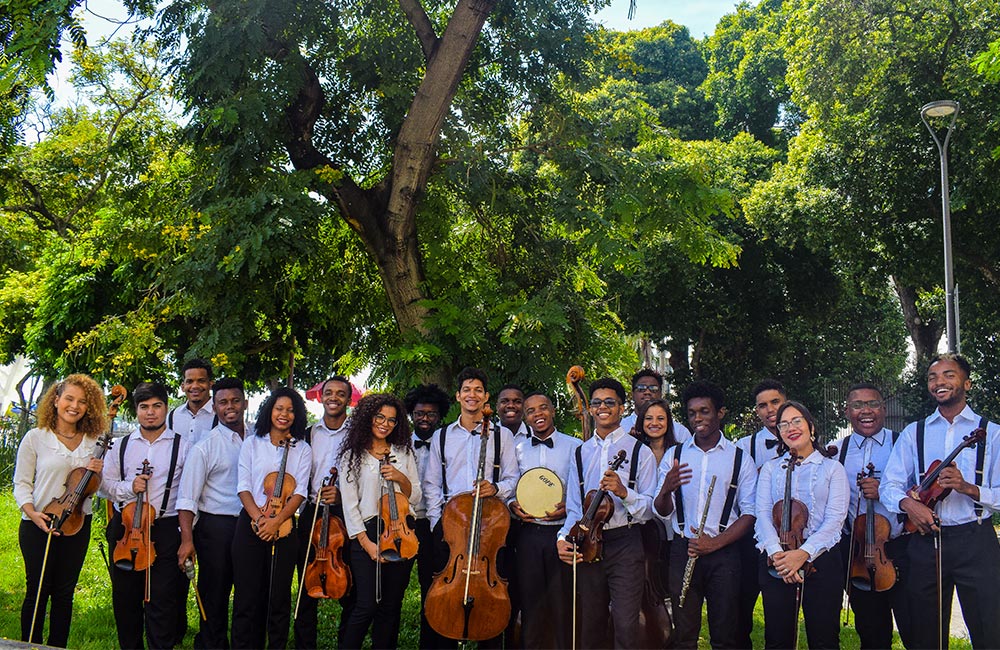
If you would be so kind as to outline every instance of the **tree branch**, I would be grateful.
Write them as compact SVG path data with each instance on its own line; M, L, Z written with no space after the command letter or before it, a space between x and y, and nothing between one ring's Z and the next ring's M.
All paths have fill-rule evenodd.
M416 34L420 42L425 59L429 63L434 55L439 41L431 22L419 0L400 0L400 5Z

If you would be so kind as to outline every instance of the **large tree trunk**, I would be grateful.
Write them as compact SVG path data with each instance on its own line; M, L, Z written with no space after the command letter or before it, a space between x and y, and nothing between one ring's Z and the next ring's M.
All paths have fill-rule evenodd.
M919 314L916 303L917 299L917 292L915 288L903 284L896 276L892 276L893 285L899 298L905 324L916 351L917 368L923 368L937 351L938 344L945 330L945 325L938 319L925 317Z

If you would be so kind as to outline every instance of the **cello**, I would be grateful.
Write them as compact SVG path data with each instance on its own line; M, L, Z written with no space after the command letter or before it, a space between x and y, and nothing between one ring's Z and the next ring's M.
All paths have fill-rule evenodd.
M53 532L67 536L75 535L82 529L84 522L83 506L88 497L92 496L100 486L101 476L97 473L84 467L80 467L72 470L68 476L65 485L67 489L62 496L54 499L44 508L43 512L49 515L50 527ZM111 389L112 400L108 410L109 419L112 423L108 430L97 441L98 452L92 458L102 459L113 444L111 430L119 408L127 393L126 389L120 385L116 385Z
M413 558L417 554L418 546L418 541L414 532L407 523L406 519L409 514L409 503L407 497L397 489L394 481L386 480L386 493L381 496L379 517L382 525L382 532L379 536L378 544L380 557L386 561L394 562L407 560ZM388 450L380 461L380 465L388 465L391 458Z
M944 488L936 481L942 470L950 465L961 451L977 444L985 444L987 432L984 428L979 427L963 438L962 442L943 460L936 460L931 463L919 484L910 488L907 492L908 496L920 502L931 510L951 493L951 488ZM917 532L917 526L907 518L904 524L905 531L909 533Z
M580 365L573 365L567 373L566 381L574 400L581 423L581 437L585 443L593 434L594 428L590 412L587 408L587 399L581 386L580 383L585 377L585 371Z
M304 573L304 587L308 596L318 599L339 599L349 591L351 583L351 573L342 556L342 548L348 537L343 522L330 512L331 506L323 501L320 506L323 514L313 527L311 542L315 552L314 558L307 566ZM331 468L331 473L323 480L323 488L336 482L337 468Z
M263 486L263 492L266 498L266 504L261 510L265 513L263 517L275 518L281 513L289 497L293 494L296 487L296 479L286 471L287 462L289 451L297 442L294 438L289 437L282 440L277 445L283 449L278 471L267 473L264 479ZM283 538L291 533L294 525L293 518L291 516L280 524L277 539ZM251 522L254 532L258 532L258 521Z
M455 496L445 505L441 520L444 539L449 548L449 559L443 570L435 574L425 602L425 615L431 627L445 638L467 641L482 641L498 636L508 625L511 607L506 580L497 573L496 560L499 550L504 544L510 523L510 513L501 499L495 496L485 497L481 496L481 485L484 478L491 410L488 404L483 410L482 431L475 489Z
M851 588L866 591L882 592L892 588L899 579L895 566L886 554L885 545L888 541L891 533L891 527L887 518L875 512L874 499L866 498L866 512L856 516L852 532L852 545L850 579ZM859 472L857 479L859 485L864 478L876 478L875 464L869 463L866 471Z

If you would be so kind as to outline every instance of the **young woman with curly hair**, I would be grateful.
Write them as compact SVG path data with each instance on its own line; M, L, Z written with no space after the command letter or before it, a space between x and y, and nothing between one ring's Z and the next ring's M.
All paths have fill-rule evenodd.
M299 539L294 529L294 514L307 495L312 455L311 448L305 441L307 413L303 399L294 389L282 387L275 390L260 407L252 436L246 436L240 451L237 486L243 509L239 514L232 544L234 591L232 631L232 648L283 648L287 645L291 608L291 586ZM264 490L266 476L279 470L286 444L292 445L287 451L285 470L295 481L294 491L288 495L280 512L272 517L268 507L268 496ZM282 536L281 526L291 519L292 530Z
M371 648L375 649L396 648L399 632L401 607L414 559L389 562L380 557L378 545L379 505L389 480L408 498L411 510L420 503L421 495L419 476L404 405L398 398L385 394L372 394L361 399L353 413L341 451L339 466L343 472L340 483L345 522L348 534L354 541L350 548L349 561L357 598L349 614L340 648L361 648L368 629L372 628ZM381 563L381 600L376 602L376 561ZM381 463L387 454L389 463Z
M45 394L38 406L38 427L27 432L19 445L14 476L14 496L22 512L19 541L26 569L26 592L21 611L21 640L42 644L46 604L51 600L48 646L65 647L68 641L74 593L90 539L91 519L91 498L83 503L84 527L74 535L53 534L34 629L33 638L29 638L50 523L49 517L41 509L63 494L70 471L84 466L100 475L104 461L94 458L98 436L108 427L104 395L96 382L85 374L73 374L53 385Z

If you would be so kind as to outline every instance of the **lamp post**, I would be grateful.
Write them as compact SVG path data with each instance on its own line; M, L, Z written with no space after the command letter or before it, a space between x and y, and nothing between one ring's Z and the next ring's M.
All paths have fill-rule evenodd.
M959 330L955 296L955 288L952 255L950 200L947 151L960 109L959 102L951 100L938 100L927 103L920 110L921 119L931 134L939 152L941 175L941 186L944 250L946 309L946 320L948 351L952 353L959 353ZM950 118L943 142L938 138L938 133L932 126L928 118L940 120Z

